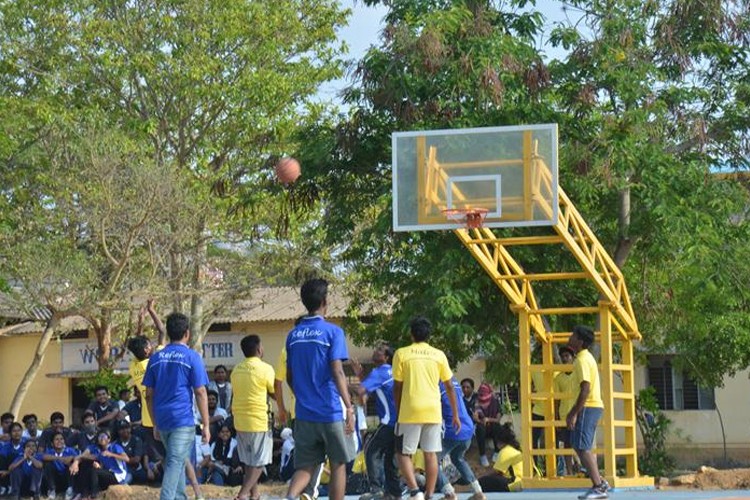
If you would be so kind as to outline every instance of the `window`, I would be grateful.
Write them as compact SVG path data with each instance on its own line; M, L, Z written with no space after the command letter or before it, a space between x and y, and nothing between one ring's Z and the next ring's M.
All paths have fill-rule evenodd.
M214 322L216 323L212 323L209 327L208 332L230 332L231 330L231 323L227 322Z
M707 388L699 386L695 381L681 371L672 367L671 356L648 356L648 384L656 390L656 395L660 408L664 410L708 410L715 409L714 388Z

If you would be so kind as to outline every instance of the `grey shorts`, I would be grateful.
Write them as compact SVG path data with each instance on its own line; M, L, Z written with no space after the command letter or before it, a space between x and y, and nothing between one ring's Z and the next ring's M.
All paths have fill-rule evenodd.
M238 451L240 462L249 467L263 467L268 464L272 463L273 441L271 432L244 432L238 431L237 435Z
M344 421L329 423L310 422L296 419L294 432L295 444L295 453L294 462L295 468L302 468L315 466L325 461L327 455L331 463L347 463L353 460L356 455L352 440L345 433L345 425Z

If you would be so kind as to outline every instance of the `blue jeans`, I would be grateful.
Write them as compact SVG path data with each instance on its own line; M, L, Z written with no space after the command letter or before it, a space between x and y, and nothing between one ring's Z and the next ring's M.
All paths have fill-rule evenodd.
M161 431L161 437L166 449L166 454L163 477L160 496L160 500L165 500L186 499L185 490L186 479L185 472L185 466L186 460L191 456L191 450L195 448L195 426L180 427L166 431Z
M462 441L454 440L449 440L443 439L442 444L442 451L439 455L439 464L441 464L445 455L449 455L453 464L457 469L463 479L468 483L472 483L476 478L471 468L465 459L464 455L471 445L471 439ZM438 467L438 476L436 486L436 491L440 492L446 484L447 480L443 471L442 466Z

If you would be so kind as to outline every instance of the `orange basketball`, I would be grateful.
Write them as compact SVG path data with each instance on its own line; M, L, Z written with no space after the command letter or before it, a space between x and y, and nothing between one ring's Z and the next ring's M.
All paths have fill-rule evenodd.
M275 166L275 171L279 181L284 184L292 183L298 179L301 174L301 167L299 162L295 158L289 157L282 157Z

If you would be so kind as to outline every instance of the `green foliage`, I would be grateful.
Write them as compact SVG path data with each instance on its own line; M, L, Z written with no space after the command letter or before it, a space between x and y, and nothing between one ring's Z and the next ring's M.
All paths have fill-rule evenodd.
M671 430L672 423L670 419L666 417L659 407L656 397L656 391L652 386L640 391L636 399L636 421L644 441L644 452L639 458L639 468L641 473L655 477L664 477L669 475L675 466L674 458L669 455L666 449L666 442Z
M114 373L113 369L106 368L96 371L93 376L87 377L81 380L80 384L84 389L87 395L93 400L96 387L103 386L107 387L111 398L116 399L120 391L128 388L128 376Z

